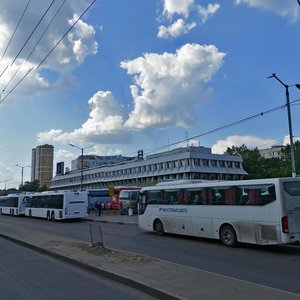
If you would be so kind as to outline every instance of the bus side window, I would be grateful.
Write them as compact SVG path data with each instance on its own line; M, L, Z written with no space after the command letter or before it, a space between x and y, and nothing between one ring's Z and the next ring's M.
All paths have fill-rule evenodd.
M181 189L178 193L177 198L177 204L181 204L179 205L185 204L184 202L185 190Z
M264 190L261 190L261 204L264 205L268 204L276 200L275 186L273 185L269 186L267 186L262 189Z
M200 197L200 195L199 194L195 194L193 201L192 205L193 203L193 205L197 205L201 204Z
M235 205L236 203L237 189L234 187L232 187L225 190L225 204L228 205Z
M188 197L186 205L187 204L192 205L196 205L203 204L201 192L202 192L201 189L191 189L187 191L187 197Z
M143 193L140 193L138 197L138 210L139 214L143 214L146 208L147 202L147 192Z
M261 196L260 189L249 189L248 198L248 200L246 204L251 205L261 205Z
M213 189L214 198L213 198L214 200L212 204L219 205L225 204L225 196L224 189Z
M163 197L161 200L161 191L148 191L147 196L148 204L160 204L158 203L164 204L163 199L162 201ZM162 194L164 194L163 192Z
M208 205L212 204L213 200L212 190L210 188L207 188L203 189L201 194L203 202L204 205Z
M188 190L182 190L182 204L187 205L189 204L189 195Z
M249 189L247 188L241 187L243 188L239 188L240 192L239 193L240 197L239 195L239 203L237 204L242 205L248 204L247 203L248 199Z

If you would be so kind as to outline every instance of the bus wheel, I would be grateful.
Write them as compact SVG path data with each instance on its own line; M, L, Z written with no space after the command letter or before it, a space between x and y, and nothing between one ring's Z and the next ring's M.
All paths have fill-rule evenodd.
M223 244L228 247L236 247L238 243L236 233L234 229L231 225L225 225L221 227L220 232L220 239Z
M55 221L55 215L54 211L52 211L51 216L51 221Z
M50 212L48 210L47 215L47 221L50 221L51 220L50 216Z
M155 219L154 226L154 230L156 233L156 234L160 235L164 235L164 229L163 225L161 221L157 219L156 221Z

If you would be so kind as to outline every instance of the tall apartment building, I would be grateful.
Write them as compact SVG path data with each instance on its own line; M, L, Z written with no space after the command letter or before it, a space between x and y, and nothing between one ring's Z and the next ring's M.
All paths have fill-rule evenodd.
M53 175L53 161L54 147L51 145L45 144L32 149L31 177L31 181L38 180L40 184L40 186L44 186L45 184L48 188L50 186Z

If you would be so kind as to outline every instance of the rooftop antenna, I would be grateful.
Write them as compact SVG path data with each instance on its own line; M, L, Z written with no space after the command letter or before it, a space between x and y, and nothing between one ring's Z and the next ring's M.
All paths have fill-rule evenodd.
M186 147L188 147L188 139L189 141L188 136L188 131L185 131L185 136L184 136L186 140Z

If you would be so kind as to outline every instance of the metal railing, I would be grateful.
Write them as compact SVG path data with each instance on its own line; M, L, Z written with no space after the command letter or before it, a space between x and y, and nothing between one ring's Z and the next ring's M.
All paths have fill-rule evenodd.
M89 223L90 237L92 247L99 246L100 246L104 247L104 243L102 231L101 227L99 224L95 224Z

